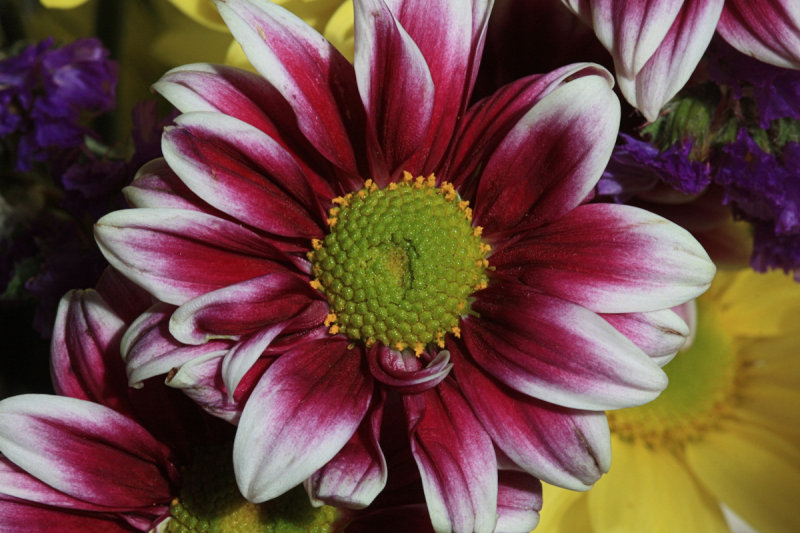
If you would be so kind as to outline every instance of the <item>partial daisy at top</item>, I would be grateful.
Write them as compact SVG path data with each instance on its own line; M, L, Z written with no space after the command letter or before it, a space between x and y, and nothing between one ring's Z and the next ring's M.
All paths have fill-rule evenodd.
M271 2L232 0L218 3L220 14L258 74L228 66L193 63L170 71L153 87L182 113L161 139L164 158L146 164L125 192L131 208L106 215L96 225L96 239L109 263L160 301L128 328L121 345L131 385L161 374L212 413L238 425L232 454L239 489L251 502L270 500L303 483L313 501L359 510L373 502L391 475L378 440L383 429L403 425L421 480L432 528L436 531L530 531L538 521L542 481L585 491L609 468L611 451L605 410L639 405L654 399L668 383L660 366L674 356L690 331L672 309L707 290L715 267L690 233L656 215L631 206L587 203L611 155L621 114L609 72L586 62L518 80L469 106L492 2L354 1L354 59L352 63L303 20ZM508 486L508 469L525 472Z
M616 77L620 90L627 100L650 121L654 121L662 108L688 81L716 31L730 44L741 52L764 62L784 68L800 69L800 4L793 0L667 0L658 2L617 0L561 0L593 28L598 38L613 56Z

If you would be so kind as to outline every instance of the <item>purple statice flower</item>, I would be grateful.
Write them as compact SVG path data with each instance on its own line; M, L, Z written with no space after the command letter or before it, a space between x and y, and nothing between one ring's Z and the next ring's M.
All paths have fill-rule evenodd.
M597 187L597 195L611 197L618 202L625 202L635 195L643 194L653 189L660 183L665 183L684 194L698 194L710 184L710 165L706 162L691 160L689 156L692 148L692 142L676 143L663 152L652 145L625 134L621 134L624 143L617 145Z
M725 189L724 203L732 206L737 215L749 221L773 222L776 234L800 234L800 182L797 178L800 173L800 145L792 142L786 144L780 158L761 149L743 127L734 142L722 148L722 155L717 166L715 181Z
M54 160L58 153L78 147L89 132L85 125L87 118L114 108L117 64L108 59L108 53L96 39L87 38L77 40L61 48L53 48L53 39L48 39L28 47L19 54L0 61L0 136L16 136L16 171L30 171L36 161Z
M729 86L735 99L751 96L755 102L758 110L761 128L767 129L771 121L780 118L800 119L800 71L775 66L759 61L740 52L718 38L709 49L707 71L711 79L717 84Z
M715 178L716 182L724 188L723 202L731 207L737 216L755 224L752 266L757 270L764 271L770 268L781 268L788 272L800 268L800 167L800 144L793 142L786 143L781 154L775 155L761 149L744 128L739 131L736 141L723 148Z

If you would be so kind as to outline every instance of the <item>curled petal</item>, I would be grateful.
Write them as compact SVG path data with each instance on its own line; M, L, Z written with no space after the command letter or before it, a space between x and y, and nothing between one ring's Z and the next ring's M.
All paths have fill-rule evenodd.
M212 354L222 355L228 351L231 342L226 340L216 340L198 346L181 344L169 333L169 319L176 308L170 304L158 303L144 313L130 325L122 339L121 350L125 360L129 385L140 388L146 379L156 376L166 374L197 358L204 358Z
M221 365L222 380L228 392L229 399L233 401L233 395L244 376L262 355L272 342L286 327L286 321L265 328L255 333L248 338L237 344L224 356Z
M349 349L347 340L338 336L302 344L278 357L261 379L245 405L234 442L234 468L240 491L249 501L262 502L284 493L310 476L339 453L357 429L368 410L372 396L373 383L362 366L363 356L359 349Z
M542 486L539 480L525 473L513 471L499 471L498 500L498 520L495 532L501 533L527 533L532 531L537 525L539 521L539 512L542 507Z
M213 338L237 338L254 333L266 327L280 322L284 322L300 314L321 298L321 294L310 287L308 280L287 272L273 272L205 294L186 303L178 308L172 316L170 322L170 331L179 341L189 344L202 344ZM313 325L317 325L325 319L323 313ZM321 311L315 306L313 311Z
M88 533L130 533L130 527L120 516L109 513L92 513L74 512L58 507L46 507L42 505L5 497L0 493L0 521L8 531L31 533L69 533L77 531ZM154 514L151 518L150 523L159 516ZM168 508L162 507L156 507L161 512Z
M764 62L785 68L800 69L800 4L792 0L777 0L757 2L745 0L726 0L717 29L726 41L743 53Z
M166 456L165 448L133 420L104 406L73 398L27 394L0 400L0 452L19 467L50 486L68 495L88 502L122 510L169 502L172 494L170 477L172 468Z
M193 358L182 365L167 377L166 384L172 388L179 389L208 413L233 424L238 424L242 409L243 402L231 398L221 378L221 366L225 352L213 352Z
M356 432L338 454L323 467L306 480L305 485L313 504L326 504L353 509L362 509L371 504L386 485L387 477L387 467L385 459L378 442L383 413L383 401L375 398L370 408L370 412L365 416Z
M497 464L491 440L461 394L446 380L435 388L418 395L405 395L403 399L408 420L411 450L420 472L426 501L433 526L436 531L454 531L493 532L496 522L497 500Z
M716 268L702 247L689 232L662 217L632 206L605 204L589 204L580 206L559 220L531 231L519 242L492 255L490 260L501 276L513 277L542 291L574 302L600 313L621 313L655 311L675 306L694 298L708 289Z
M449 373L453 366L450 362L450 354L445 350L440 350L432 360L424 367L418 358L407 352L399 352L388 348L381 344L376 344L368 351L367 360L373 377L386 386L405 394L414 394L422 392L438 385Z
M600 410L638 405L653 400L667 385L667 377L654 361L601 317L581 306L513 284L495 284L477 293L472 308L481 318L470 316L463 319L461 330L467 350L481 368L511 388L549 403L577 409Z
M661 366L669 362L685 344L690 333L689 326L677 313L668 309L643 313L605 314L601 316L642 350Z
M96 402L115 409L123 409L127 404L127 391L122 363L119 353L118 344L125 326L124 322L110 307L96 290L70 291L60 301L55 322L51 347L51 372L55 391L60 395Z

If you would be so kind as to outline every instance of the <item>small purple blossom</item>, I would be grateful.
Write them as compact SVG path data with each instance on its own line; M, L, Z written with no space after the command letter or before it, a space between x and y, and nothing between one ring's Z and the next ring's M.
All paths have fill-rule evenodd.
M770 268L781 268L787 272L800 268L800 178L800 143L788 142L779 156L763 151L745 130L741 128L735 142L723 148L716 175L714 180L725 189L723 203L731 206L736 216L754 223L754 250L751 263L754 269L764 271Z
M777 234L800 234L800 152L800 145L792 142L786 144L781 159L761 149L745 130L741 128L735 141L722 149L722 157L718 164L715 181L725 189L723 202L733 207L735 213L746 220L772 222Z
M84 137L89 132L84 123L95 115L114 108L117 76L117 64L108 59L108 53L96 39L86 38L77 40L61 48L53 48L53 39L48 39L28 47L19 54L0 61L0 136L17 136L15 169L29 172L35 162L57 157L53 152L68 150L81 145Z
M652 145L625 134L620 134L625 144L619 144L615 147L610 161L597 187L598 194L602 196L612 196L617 203L626 201L635 195L645 193L663 182L677 190L687 194L698 194L711 183L709 163L690 160L689 156L692 146L692 142L676 143L663 153Z
M751 96L757 105L760 121L760 127L764 129L768 128L772 120L783 118L800 119L800 71L777 67L757 60L739 52L723 41L717 38L709 48L707 72L716 84L729 86L735 99Z

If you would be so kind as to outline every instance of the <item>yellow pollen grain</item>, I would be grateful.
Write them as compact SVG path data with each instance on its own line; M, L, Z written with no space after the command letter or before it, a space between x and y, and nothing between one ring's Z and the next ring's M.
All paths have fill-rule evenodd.
M340 197L342 196L332 199L332 203L337 205L346 206L348 205L348 197Z
M306 256L309 261L313 261L314 253L313 251L310 251L306 253Z
M394 182L393 182L389 184L388 189L393 191L397 189L398 187L398 185Z
M335 226L338 221L338 219L334 217L330 218L329 218L326 220L327 224L331 227Z
M376 341L375 340L373 337L368 337L365 342L366 347L370 347L374 345Z
M318 279L314 279L309 282L311 287L317 290L321 290L322 286L321 282Z
M367 191L363 189L361 189L356 193L359 198L363 200L367 195Z
M432 188L434 188L436 183L436 179L434 174L432 173L426 177L426 183L427 187Z
M403 174L402 181L407 184L411 182L414 178L412 174L411 173L407 171L403 171Z
M420 357L424 350L424 345L420 342L416 342L414 346L414 352L416 357Z
M334 323L337 319L337 315L333 313L329 313L324 320L323 324L327 327Z
M465 218L470 221L472 220L472 209L468 207L464 209Z
M482 253L486 254L490 252L492 249L493 248L489 245L485 243L480 243L480 248Z
M395 345L398 351L400 351L404 350L406 346L405 343L401 342L399 342Z
M484 289L487 287L487 283L484 281L482 281L478 284L477 284L473 287L475 291Z
M313 250L318 250L322 248L323 245L321 240L319 239L313 238L311 241Z
M461 331L459 327L457 326L453 326L451 329L451 331L456 338L460 338L461 336Z
M340 330L339 326L335 324L329 328L329 334L334 335L338 334Z
M475 226L473 229L473 234L476 238L481 236L483 231L483 227L481 226ZM483 247L483 243L481 243L482 248Z
M330 209L329 210L329 215L332 217L334 217L338 215L340 211L340 208L338 207L334 207Z

